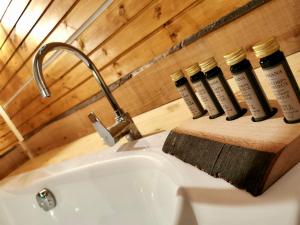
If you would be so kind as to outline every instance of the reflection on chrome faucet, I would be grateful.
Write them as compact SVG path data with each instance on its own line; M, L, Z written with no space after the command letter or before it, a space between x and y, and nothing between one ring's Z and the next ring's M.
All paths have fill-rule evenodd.
M99 85L106 96L114 111L116 115L115 118L116 121L114 125L108 128L103 125L99 119L93 112L89 114L89 118L97 131L108 145L112 146L122 137L126 135L131 140L137 139L141 137L141 135L129 114L124 112L123 111L118 104L112 94L93 62L82 52L76 48L70 45L63 43L58 42L54 42L45 45L40 48L37 52L34 58L33 65L33 69L34 77L42 97L50 97L51 94L45 83L42 68L44 59L47 53L57 50L65 50L75 55L80 58L83 62L92 72L93 76L96 80Z

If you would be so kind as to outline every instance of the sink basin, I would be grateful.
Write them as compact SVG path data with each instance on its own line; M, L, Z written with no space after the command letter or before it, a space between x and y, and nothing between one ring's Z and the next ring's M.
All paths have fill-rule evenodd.
M81 169L70 171L41 180L28 187L18 190L12 190L5 193L1 193L0 224L10 225L21 224L40 225L65 224L82 225L86 224L93 225L114 225L118 224L127 225L160 225L175 224L172 223L179 200L176 196L178 186L172 179L172 174L169 174L165 171L176 173L167 164L165 165L160 161L146 154L141 154L137 153L133 157L123 154L113 159L107 159L102 162ZM53 192L57 201L57 207L49 212L43 211L38 205L35 199L35 193L45 187Z
M199 170L161 151L162 145L168 133L164 132L123 146L116 146L100 153L74 159L34 171L5 179L0 184L0 225L70 225L178 225L223 224L290 225L300 225L300 168L299 164L290 171L261 196L254 197L247 193L237 189L223 180L214 178ZM53 192L57 201L57 207L47 212L42 210L36 202L35 194L46 187Z

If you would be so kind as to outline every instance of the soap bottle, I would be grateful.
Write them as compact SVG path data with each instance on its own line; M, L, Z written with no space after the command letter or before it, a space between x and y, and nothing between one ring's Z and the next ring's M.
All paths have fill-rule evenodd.
M271 88L273 93L282 109L284 117L284 121L288 123L295 123L300 122L300 92L299 87L292 72L282 51L280 51L280 47L277 41L273 36L265 41L260 42L253 46L254 53L260 60L260 64Z
M188 81L184 76L183 72L180 70L170 75L172 80L175 82L175 86L189 108L193 116L193 119L196 119L202 116L207 112L203 107L199 101L196 95L193 91L193 90Z
M222 71L218 66L216 60L212 57L205 60L199 64L207 79L210 86L218 100L224 111L227 117L225 118L229 121L234 120L240 117L245 114L247 110L241 108L231 89L224 76Z
M184 69L186 73L190 78L190 80L194 88L198 94L199 96L200 101L204 107L208 112L210 120L218 117L224 114L224 112L216 97L210 87L203 72L202 72L200 67L198 63L196 63Z
M240 48L224 56L226 63L230 66L230 70L236 83L239 88L241 92L252 115L252 121L256 122L265 120L265 119L269 118L274 115L277 111L277 109L272 109L270 106L266 96L257 78L252 66L250 62L246 57L246 53L244 49Z

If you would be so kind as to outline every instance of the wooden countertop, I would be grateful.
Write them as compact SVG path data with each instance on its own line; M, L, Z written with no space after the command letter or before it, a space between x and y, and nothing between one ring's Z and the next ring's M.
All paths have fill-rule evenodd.
M96 132L87 136L81 138L71 143L54 149L29 161L11 173L9 176L12 176L64 161L76 157L89 154L93 152L104 150L107 147ZM150 135L162 131L171 129L177 126L183 122L191 118L191 115L182 98L150 111L137 116L133 119L143 135ZM300 63L299 65L300 52L299 52L288 57L288 61L295 75L298 82L300 81ZM269 87L266 83L265 77L259 67L255 71L269 99L275 99ZM240 93L233 79L229 79L228 81L240 101L242 100ZM119 143L125 143L126 139L122 139Z

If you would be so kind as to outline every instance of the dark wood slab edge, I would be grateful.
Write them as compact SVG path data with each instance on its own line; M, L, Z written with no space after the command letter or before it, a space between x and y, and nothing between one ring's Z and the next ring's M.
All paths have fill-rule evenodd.
M264 185L269 174L280 153L266 152L248 148L232 145L184 134L171 131L166 140L163 147L163 151L176 157L183 161L196 167L214 177L221 178L225 180L240 189L243 189L250 193L254 196L258 196L264 192Z

